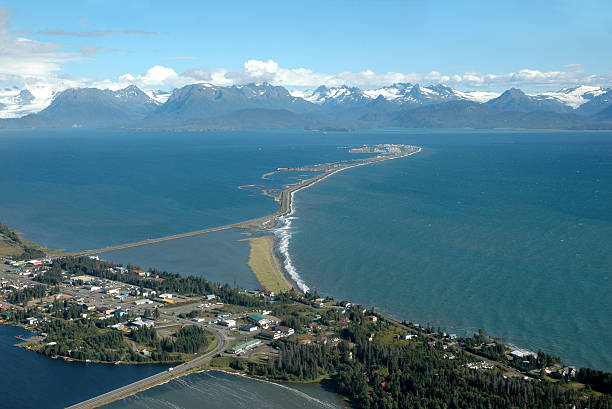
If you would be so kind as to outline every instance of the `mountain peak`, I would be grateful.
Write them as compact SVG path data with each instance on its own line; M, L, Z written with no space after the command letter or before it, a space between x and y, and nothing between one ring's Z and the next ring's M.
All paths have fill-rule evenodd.
M561 112L566 112L570 109L558 100L549 98L545 96L527 96L522 90L515 88L511 88L501 94L499 97L492 99L485 103L486 106L501 111L510 111L523 112L538 111Z
M526 97L526 94L521 90L517 88L512 87L503 93L502 94L499 98L505 97L520 98Z
M31 104L34 99L35 101L35 97L29 90L25 89L24 89L20 91L20 92L14 99L16 104L21 105L26 105Z

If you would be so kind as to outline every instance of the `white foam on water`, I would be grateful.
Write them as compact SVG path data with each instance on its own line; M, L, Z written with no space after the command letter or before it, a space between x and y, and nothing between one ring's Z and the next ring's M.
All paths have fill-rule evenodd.
M344 170L360 166L372 164L369 162L355 164L351 166L347 166L336 170L308 185L291 192L290 211L286 216L282 216L278 218L278 225L273 232L278 241L277 248L284 261L284 268L286 272L290 277L303 292L308 292L310 289L304 282L294 265L289 250L289 246L293 233L291 226L293 220L298 218L294 216L295 210L295 200L294 194L311 186L335 174ZM413 155L422 151L419 146L416 151L400 156L387 158L385 161Z
M293 220L297 218L292 216L294 211L293 204L293 200L292 198L291 211L288 216L283 216L278 219L279 225L274 231L274 234L278 241L278 251L282 256L284 263L284 269L290 277L303 292L308 292L309 288L303 281L293 263L289 250L289 246L292 235L291 225Z

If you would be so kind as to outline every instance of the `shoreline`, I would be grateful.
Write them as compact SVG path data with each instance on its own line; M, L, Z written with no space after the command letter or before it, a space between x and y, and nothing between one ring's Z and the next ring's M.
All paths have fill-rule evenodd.
M291 279L296 287L297 287L303 292L308 292L311 288L304 282L292 263L288 248L290 238L290 234L283 235L283 231L289 230L291 226L291 218L295 211L295 200L294 195L301 190L308 188L321 181L331 176L344 170L366 165L407 157L422 152L422 147L417 147L415 151L401 155L382 158L378 160L359 163L348 165L324 172L322 175L318 175L308 180L308 183L301 185L303 186L295 185L281 192L281 196L284 194L288 194L286 209L283 214L282 207L279 211L280 215L276 219L277 227L272 229L275 237L278 242L277 246L278 250L282 257L279 261L285 275ZM280 227L278 225L279 221L286 224Z
M294 194L315 184L335 174L344 170L366 165L373 164L406 157L422 152L422 147L416 147L416 151L395 156L375 157L376 160L367 161L367 159L363 162L354 164L342 165L338 168L326 171L322 174L306 180L294 185L288 185L286 190L282 191L281 194L285 193L289 193L288 204L288 209L283 213L282 209L279 211L280 217L290 215L295 211L293 204Z

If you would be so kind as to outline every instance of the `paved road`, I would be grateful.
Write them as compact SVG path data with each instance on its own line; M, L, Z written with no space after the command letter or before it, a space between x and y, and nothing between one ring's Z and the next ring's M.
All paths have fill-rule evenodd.
M217 346L213 351L180 365L174 367L172 371L167 370L157 374L90 399L66 408L69 409L87 409L99 407L134 394L138 392L149 388L177 377L190 371L191 370L200 366L205 362L226 349L228 345L228 339L221 331L213 327L203 327L215 334L219 341Z

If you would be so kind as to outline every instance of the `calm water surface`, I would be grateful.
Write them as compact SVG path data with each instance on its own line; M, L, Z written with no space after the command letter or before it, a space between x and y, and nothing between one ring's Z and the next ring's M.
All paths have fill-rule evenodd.
M237 229L231 229L192 237L173 240L150 245L130 248L102 254L103 258L117 263L137 265L145 269L152 268L173 272L177 272L202 276L214 282L234 284L250 289L260 287L248 264L250 248L245 232Z
M28 334L25 330L0 324L0 355L1 359L0 372L0 408L10 409L21 408L19 409L61 408L77 403L164 370L167 366L151 365L103 365L78 363L52 359L14 346L18 341L14 336Z
M277 188L292 180L295 174L285 173L268 180L261 179L261 175L281 167L292 167L355 157L344 150L337 149L337 142L328 136L304 132L285 133L275 132L188 132L184 133L71 130L65 131L0 132L0 157L3 165L0 174L0 220L24 233L25 237L50 247L72 250L90 249L233 223L269 214L277 210L276 202L252 189L238 189L239 185L255 185L262 188Z

